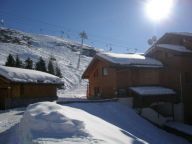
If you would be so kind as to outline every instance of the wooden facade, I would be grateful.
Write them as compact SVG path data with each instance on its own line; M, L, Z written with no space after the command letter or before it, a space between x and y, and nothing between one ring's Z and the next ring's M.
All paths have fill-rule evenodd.
M0 99L1 97L0 104L0 109L5 109L20 106L24 106L35 102L47 100L53 100L57 99L57 86L59 85L53 84L34 83L25 83L13 82L5 78L0 76Z
M92 62L89 67L84 74L83 77L89 79L88 91L87 96L89 98L110 98L117 97L122 95L127 96L129 86L137 86L154 85L158 85L160 80L159 78L160 74L161 68L141 67L143 68L137 67L127 67L115 65L109 62L99 58L95 58ZM106 75L104 71L104 69L106 71Z
M192 124L192 111L191 113L192 107L192 52L178 51L172 49L168 49L162 48L157 45L162 44L171 44L176 45L183 46L188 50L192 50L192 38L191 36L175 34L170 34L168 33L163 36L157 43L153 49L149 50L145 55L156 59L161 61L164 65L164 68L160 75L161 75L160 78L161 76L160 84L171 88L174 89L179 92L181 102L183 103L184 107L184 118L185 122Z
M145 56L151 58L155 59L163 63L163 68L143 67L121 66L115 65L107 60L96 56L92 61L84 73L82 77L89 80L88 90L87 97L90 98L96 97L103 98L108 98L117 97L122 93L126 93L125 95L130 96L129 91L127 92L128 87L133 86L153 86L157 85L162 86L173 89L177 94L180 98L180 102L184 105L184 122L192 124L192 70L192 36L185 33L166 33L163 37L158 40L155 45L154 45L146 51ZM166 44L166 46L170 46L170 48L164 48L159 44Z

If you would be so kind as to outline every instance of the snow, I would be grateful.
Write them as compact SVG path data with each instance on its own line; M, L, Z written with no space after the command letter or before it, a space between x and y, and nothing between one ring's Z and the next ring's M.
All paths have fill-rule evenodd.
M154 110L150 108L142 108L141 112L141 116L145 117L145 118L154 123L160 126L162 126L168 121L172 120L172 117L165 117L160 114L159 114Z
M22 119L23 111L26 109L24 108L19 108L15 109L7 110L5 111L1 110L0 113L0 144L7 144L10 138L10 135L14 134L14 127L16 127L20 121L21 117Z
M179 45L167 44L157 44L158 47L172 50L185 53L191 53L192 51L188 49L184 46Z
M49 102L40 102L42 103L37 103L29 106L25 112L23 117L19 126L19 143L24 144L33 142L38 141L38 138L42 138L49 137L66 138L70 138L74 140L76 138L82 138L90 140L83 142L90 143L108 143L112 144L121 143L128 142L126 143L131 143L136 140L138 142L145 142L138 138L137 140L127 136L122 133L119 128L92 115L84 111L66 106L62 106L55 103ZM114 132L116 137L113 137Z
M189 36L192 37L192 33L184 32L172 32L168 34L173 34L185 36Z
M142 86L140 87L131 87L129 88L138 94L143 96L158 95L173 95L177 93L173 90L168 88L157 86Z
M66 91L60 90L58 90L57 94L58 96L58 100L56 101L61 102L66 101L70 101L74 100L72 101L81 100L85 100L87 99L86 95L87 89L87 81L85 81L87 80L83 81L78 85L74 86L72 89L64 90Z
M53 75L47 73L34 70L30 70L26 69L12 67L0 66L0 76L2 76L6 78L11 81L15 82L32 83L44 83L59 84L63 84L63 83L60 78Z
M63 143L72 144L88 144L92 143L107 144L124 144L135 143L139 144L143 143L164 144L173 144L177 143L188 144L187 141L177 136L168 133L156 127L147 121L136 114L134 110L124 104L117 102L93 103L75 103L61 106L53 102L43 102L39 103L33 104L27 108L19 125L18 122L22 114L20 114L22 111L15 109L11 111L0 114L1 120L6 119L11 122L11 119L15 120L16 125L8 130L0 134L0 142L10 144L29 144L33 141L34 143L43 144L65 144ZM8 116L8 119L4 118Z
M190 125L189 125L182 123L170 121L171 122L166 123L165 125L169 127L177 130L185 133L192 136L192 126Z
M23 61L27 59L29 57L33 60L33 64L34 64L38 61L39 57L41 57L48 63L50 56L53 56L58 60L54 63L57 63L61 70L61 72L63 76L62 81L64 81L65 85L65 89L70 89L77 85L78 85L80 77L89 63L92 59L93 58L82 55L81 58L80 68L78 70L77 67L77 63L79 55L78 47L80 46L80 43L69 40L68 40L54 36L31 34L13 30L11 29L4 28L2 29L8 30L12 33L11 36L14 37L19 37L27 36L31 38L31 44L30 46L26 45L25 44L21 45L14 43L4 43L0 42L0 65L4 65L7 57L10 53L14 56L18 55L21 59ZM77 51L73 51L74 48Z
M106 59L106 60L115 64L126 65L131 65L135 66L134 65L142 67L142 66L146 67L146 65L150 67L150 66L163 67L163 65L160 61L147 57L144 56L139 54L127 54L113 53L110 52L106 53L98 53L97 56L102 57L100 58Z

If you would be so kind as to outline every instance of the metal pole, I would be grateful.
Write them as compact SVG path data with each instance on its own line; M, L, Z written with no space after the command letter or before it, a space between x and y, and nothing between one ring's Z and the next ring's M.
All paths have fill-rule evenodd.
M78 70L80 66L80 60L81 52L83 45L83 38L82 38L80 50L78 61L77 68Z

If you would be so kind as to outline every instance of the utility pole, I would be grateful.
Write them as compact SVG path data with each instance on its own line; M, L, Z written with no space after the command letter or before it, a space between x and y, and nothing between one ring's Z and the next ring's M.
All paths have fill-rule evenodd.
M81 32L80 31L79 35L81 39L81 44L79 52L79 56L77 65L77 69L79 69L80 65L80 61L81 51L83 47L84 39L88 39L88 37L85 31Z

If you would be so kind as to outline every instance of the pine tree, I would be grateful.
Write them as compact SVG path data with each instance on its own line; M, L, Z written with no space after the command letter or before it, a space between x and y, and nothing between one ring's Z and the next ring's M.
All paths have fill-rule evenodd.
M25 61L25 68L28 69L33 69L33 61L28 57Z
M56 65L55 71L55 75L61 78L62 78L62 74L60 69L58 65Z
M51 59L50 58L48 65L48 73L55 75L55 73L53 63Z
M35 69L39 71L46 72L47 72L46 66L45 62L42 57L40 57L38 62L36 64Z
M5 64L5 66L15 67L15 65L16 63L14 58L10 53L7 58L7 60Z
M16 58L15 67L21 68L22 66L22 62L17 54Z

